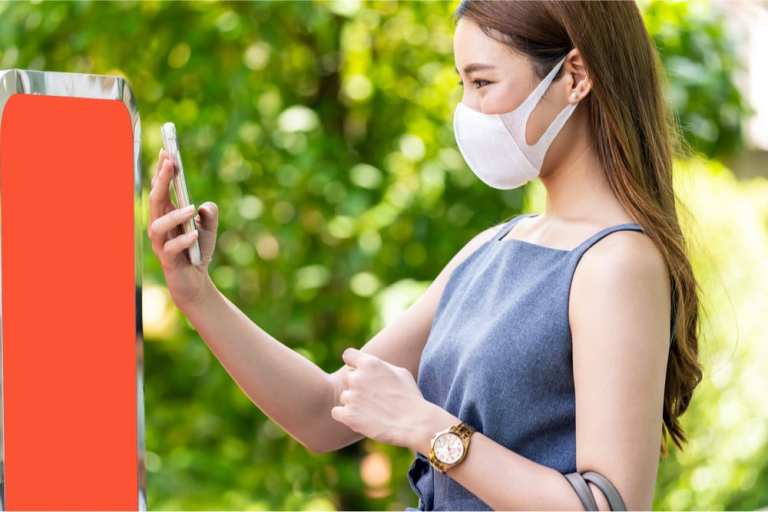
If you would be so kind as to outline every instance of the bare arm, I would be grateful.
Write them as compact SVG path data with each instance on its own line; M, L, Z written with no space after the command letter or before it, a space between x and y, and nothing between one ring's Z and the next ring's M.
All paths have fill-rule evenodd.
M570 316L573 335L573 358L576 407L576 466L579 471L593 470L602 474L615 485L629 510L649 510L652 505L661 442L662 408L670 324L669 284L663 259L649 240L633 233L620 233L598 243L583 257L575 274L571 293ZM475 433L465 460L446 474L495 509L552 510L559 509L580 510L582 506L571 486L559 471L522 456L480 433ZM435 406L433 420L416 439L415 450L428 454L430 435L460 420L447 411ZM599 488L589 483L600 511L611 509Z
M297 352L280 342L253 322L206 279L206 283L194 302L178 305L235 382L262 412L308 449L315 452L331 451L360 440L363 436L337 421L330 414L331 408L338 403L342 375L349 367L343 366L330 375ZM408 308L367 342L361 350L375 355L393 364L407 368L416 376L420 354L428 336L435 309L451 271L483 242L489 238L498 227L493 226L474 237L451 259L424 293Z
M617 487L629 509L651 509L653 499L661 445L663 403L670 333L671 291L666 265L660 252L646 235L633 232L618 232L601 241L583 256L573 282L576 297L571 304L574 374L576 401L577 462L579 470L593 469L603 474ZM600 509L609 510L608 504L599 489L590 483Z

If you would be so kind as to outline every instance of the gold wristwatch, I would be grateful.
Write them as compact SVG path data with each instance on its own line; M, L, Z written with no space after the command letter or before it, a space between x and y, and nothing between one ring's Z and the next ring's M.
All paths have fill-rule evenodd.
M460 463L466 456L468 452L471 436L475 431L471 426L461 420L460 422L446 429L439 431L431 438L430 445L429 461L431 465L443 473Z

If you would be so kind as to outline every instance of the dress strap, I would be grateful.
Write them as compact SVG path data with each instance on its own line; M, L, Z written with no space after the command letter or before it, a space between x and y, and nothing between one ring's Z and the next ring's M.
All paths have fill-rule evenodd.
M497 241L501 240L513 227L519 220L525 217L530 217L538 214L532 213L527 214L519 214L514 216L509 220L501 227L497 233L496 238Z
M573 259L573 269L577 265L584 253L594 244L609 234L617 231L628 230L644 232L643 228L638 223L623 223L616 225L607 227L599 231L584 241L571 252L576 256ZM674 343L675 311L675 303L672 299L672 319L670 327L670 343Z
M573 251L575 253L581 254L591 247L593 245L606 236L617 231L627 230L643 232L642 227L636 223L623 223L604 228L591 236L578 245Z

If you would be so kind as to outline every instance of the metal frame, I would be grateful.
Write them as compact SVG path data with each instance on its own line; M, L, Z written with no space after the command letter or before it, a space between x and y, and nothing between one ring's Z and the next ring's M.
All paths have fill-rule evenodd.
M111 99L121 101L127 108L130 116L134 141L134 218L136 333L137 373L136 386L137 410L138 510L147 511L145 456L145 429L143 387L143 337L141 299L142 291L142 245L143 235L141 213L141 123L133 92L124 78L115 76L13 69L0 70L0 123L7 102L14 94L33 94L51 96L63 96L94 99ZM2 346L2 297L0 292L0 510L5 510L4 438L4 419Z

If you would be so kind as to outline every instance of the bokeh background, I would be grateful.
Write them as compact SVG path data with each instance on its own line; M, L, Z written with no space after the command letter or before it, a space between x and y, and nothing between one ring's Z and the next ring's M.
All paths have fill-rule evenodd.
M360 346L420 293L455 252L476 233L516 213L542 210L544 198L539 182L508 192L484 186L466 167L455 145L450 120L461 93L453 67L451 14L456 2L106 2L0 2L0 67L122 75L132 84L141 116L145 195L161 143L159 126L168 119L177 122L192 200L217 202L221 212L218 249L211 270L216 285L260 326L329 372L338 369L345 346ZM768 24L765 3L712 1L680 2L643 1L639 4L668 74L667 99L676 112L694 155L677 161L676 177L682 217L704 301L701 353L706 375L683 422L691 440L684 451L675 450L661 463L654 509L747 509L768 507L768 337L765 321L768 310L768 124L766 60ZM153 509L401 509L417 503L405 479L412 452L366 439L335 453L312 455L252 405L170 301L157 260L144 239L145 409L149 507Z

